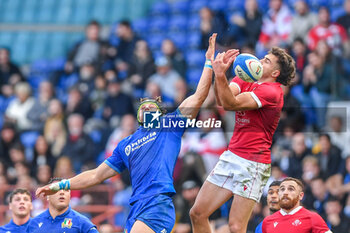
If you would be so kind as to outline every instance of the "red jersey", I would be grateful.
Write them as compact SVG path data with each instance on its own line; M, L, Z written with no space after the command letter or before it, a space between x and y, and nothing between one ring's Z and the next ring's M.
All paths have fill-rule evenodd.
M324 40L326 40L328 45L332 48L340 47L341 46L343 42L347 40L347 34L345 29L340 25L333 23L328 26L329 27L324 27L320 25L318 25L313 28L309 31L308 38L308 45L311 50L315 49L319 41Z
M271 163L270 149L272 142L273 135L277 127L283 105L283 91L280 83L276 82L262 83L256 82L252 83L246 82L237 77L232 80L231 85L235 85L240 88L240 93L249 92L257 103L259 108L254 110L244 111L236 111L235 118L235 126L232 138L231 138L228 149L235 154L243 158L253 161L267 164Z
M323 219L316 213L310 211L300 206L287 214L285 211L281 210L265 218L262 224L262 233L279 233L283 232L294 233L331 233L327 225Z

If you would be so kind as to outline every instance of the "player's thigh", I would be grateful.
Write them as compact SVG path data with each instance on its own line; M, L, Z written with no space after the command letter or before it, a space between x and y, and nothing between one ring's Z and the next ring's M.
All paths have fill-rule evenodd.
M217 209L221 206L232 197L233 193L231 191L224 188L218 186L207 181L205 181L199 192L199 194L197 195L195 203L191 210L195 212L196 213L200 213L205 216L209 216Z
M144 223L141 221L137 220L133 225L131 229L130 233L156 233L153 230Z
M238 195L234 195L233 201L231 207L229 218L229 224L233 224L245 226L248 224L249 219L251 215L256 202L255 200L246 198Z

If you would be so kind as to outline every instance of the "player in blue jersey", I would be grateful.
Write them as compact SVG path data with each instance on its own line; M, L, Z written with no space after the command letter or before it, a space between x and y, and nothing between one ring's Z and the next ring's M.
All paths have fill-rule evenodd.
M279 198L278 193L279 187L281 183L281 181L273 181L269 186L267 197L267 205L269 209L271 215L280 210L279 202ZM264 222L261 222L256 228L255 233L262 233L262 223Z
M29 233L45 233L54 232L77 233L98 233L96 226L86 217L82 215L74 210L69 206L70 200L70 190L61 190L52 195L48 197L49 208L45 211L36 217L32 219L28 226L27 231ZM49 183L54 184L59 182L63 179L59 178L52 178Z
M211 62L214 58L216 33L210 39L209 47L206 53L206 62L199 82L195 93L184 100L175 112L169 114L163 115L163 111L159 101L151 99L144 99L141 103L138 109L137 116L139 123L146 123L148 119L143 119L147 112L153 112L152 119L149 119L151 124L154 119L164 120L173 122L170 128L156 124L158 128L152 129L148 128L141 125L135 133L122 140L115 149L111 157L95 169L84 172L68 180L63 181L55 185L42 187L37 190L37 195L49 195L60 189L80 189L90 187L100 183L109 178L121 172L125 169L129 170L133 191L130 201L131 209L125 228L125 232L130 233L160 233L170 233L173 227L175 220L175 212L171 197L175 194L172 177L174 168L181 145L181 138L185 129L182 124L186 117L191 119L196 117L202 104L208 95L212 80L212 71ZM225 59L230 60L232 56L238 54L238 50L230 50L225 53Z
M20 189L18 188L13 191L9 196L9 209L11 210L12 218L9 223L5 225L0 227L0 233L25 233L29 222L30 222L30 215L32 208L32 199L31 195L28 190L24 189Z

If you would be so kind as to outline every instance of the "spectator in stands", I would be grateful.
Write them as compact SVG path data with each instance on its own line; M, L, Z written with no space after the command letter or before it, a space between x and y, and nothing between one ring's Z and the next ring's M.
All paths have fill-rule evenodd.
M82 233L98 233L96 226L86 217L71 208L70 205L71 194L70 190L62 190L47 198L48 200L49 206L47 210L33 219L28 226L28 231L33 232L37 231L44 232L60 231L65 228L69 229L73 229L77 232ZM50 180L49 184L57 182L63 180L60 178L55 178Z
M304 43L308 42L307 41L307 37L309 30L315 26L318 22L318 20L317 15L312 12L310 12L307 4L305 0L298 0L295 4L295 9L296 13L293 17L292 22L292 26L291 33L289 39L290 43L296 40L297 38L301 38Z
M288 7L284 3L283 5L283 0L269 0L269 9L267 13L263 18L263 22L261 32L259 39L259 43L257 49L258 54L263 51L268 50L274 46L285 47L288 42L288 39L291 31L291 27L292 15Z
M157 84L160 88L163 97L165 102L168 100L174 104L177 99L179 93L176 90L178 85L182 86L186 86L185 82L184 81L180 75L174 70L173 70L171 62L168 58L164 57L161 57L156 60L157 72L149 78L149 82L151 82Z
M36 177L37 185L40 186L47 184L52 176L52 169L49 165L45 164L41 164L43 165L39 165L36 170Z
M325 204L325 210L326 214L325 218L327 225L329 225L332 232L341 233L349 233L350 225L350 219L342 213L342 206L340 200L336 198L332 197L330 197Z
M121 122L119 127L115 128L111 135L109 137L105 150L105 158L107 158L111 156L114 150L120 141L130 135L136 131L137 127L136 119L135 119L134 115L130 114L127 114L122 117Z
M309 65L305 67L303 75L303 80L304 92L308 93L304 98L305 102L311 102L310 104L314 107L317 115L317 125L321 130L325 125L325 118L327 110L327 105L331 98L332 91L335 91L334 85L333 78L336 74L338 72L334 70L335 68L332 64L326 61L318 52L314 51L308 55Z
M18 177L17 176L15 167L16 163L18 163L25 162L26 160L23 146L20 144L14 144L9 150L10 162L11 162L7 169L7 176L10 183L11 184L15 184L17 180Z
M91 138L83 132L84 120L83 116L79 114L73 114L68 117L67 122L69 134L65 145L63 149L61 154L66 156L70 158L73 164L74 169L76 172L80 171L82 165L88 162L94 162L94 158L95 154L94 144Z
M76 86L79 90L84 98L88 97L94 88L94 82L96 74L96 70L92 63L86 63L81 66L79 70L79 80L76 84Z
M133 93L134 97L139 98L144 96L145 87L148 79L151 75L155 73L156 70L153 57L151 52L146 41L144 40L140 40L136 42L136 43L133 57L130 64L129 75L128 79L131 83L133 87Z
M111 123L111 120L116 117L120 120L120 118L126 114L134 114L134 109L132 100L131 96L127 94L122 92L121 87L121 82L122 82L119 78L115 77L113 79L108 81L107 89L108 95L108 96L105 102L104 107L103 115L105 119Z
M135 48L136 42L141 39L136 35L131 26L131 23L127 20L121 20L116 28L116 29L115 33L119 40L119 44L117 46L117 60L121 60L123 62L127 63L131 63L133 54Z
M319 41L325 40L332 50L334 54L338 55L342 55L342 50L343 44L347 39L347 35L345 29L341 26L337 24L331 22L330 17L329 9L325 7L320 7L318 12L319 24L314 27L309 31L308 38L308 45L311 51L315 49Z
M223 45L227 42L227 38L226 33L228 25L228 24L224 16L218 12L213 12L210 8L206 7L203 7L200 11L199 13L200 17L200 22L201 40L200 49L206 49L208 46L209 37L214 33L216 33L219 35L217 41L218 44Z
M44 137L45 136L40 135L37 139L34 148L34 157L31 165L32 175L36 174L37 172L38 167L42 165L47 165L51 168L53 169L55 165L56 159L52 156L48 143Z
M16 84L15 89L16 99L12 100L6 111L5 116L8 120L14 122L19 130L22 131L31 129L32 125L32 123L28 118L27 114L34 104L35 101L33 97L31 97L31 88L28 83L22 82Z
M16 189L10 194L9 199L9 208L11 211L11 217L12 215L11 221L7 224L3 226L0 227L0 232L4 232L9 233L13 232L20 233L26 233L27 228L31 220L30 216L32 208L33 208L32 203L32 199L31 195L28 190L19 188L17 189Z
M14 124L9 122L5 122L1 130L0 146L0 150L1 158L6 166L10 165L11 163L10 155L9 154L10 148L17 144L20 144L20 141L16 131L15 125Z
M310 185L311 180L316 177L323 177L319 163L317 157L310 155L309 155L305 157L302 162L302 170L303 168L302 176L302 180L306 185Z
M108 95L107 90L107 81L102 74L101 75L97 75L95 80L94 81L94 86L93 90L89 93L89 99L92 105L92 107L95 112L95 113L101 111L105 102L105 99L106 101Z
M292 145L291 152L290 156L281 160L281 163L285 163L289 164L283 166L287 168L284 171L288 177L289 176L297 178L301 178L302 174L302 161L307 155L311 154L311 150L306 146L305 141L305 134L300 132L295 134L292 139Z
M48 117L45 124L44 132L44 136L50 146L50 150L52 155L57 158L60 155L63 148L66 142L66 139L67 135L64 123L64 112L62 103L57 99L54 99L50 101L48 109Z
M329 127L327 130L333 144L339 148L342 152L342 157L345 159L350 153L350 149L348 146L350 142L350 133L345 129L346 125L344 125L342 116L338 115L331 115L329 119L329 124L328 122ZM346 118L347 117L343 118L346 119Z
M337 23L343 27L346 31L348 36L350 36L350 2L349 0L345 0L344 2L344 6L345 14L339 17L336 21Z
M10 53L9 49L5 48L0 48L0 94L9 97L13 94L13 87L19 82L24 80L21 72L19 68L14 64L10 61Z
M51 83L47 81L44 81L40 83L39 88L39 94L37 99L36 99L34 104L28 113L28 118L32 123L32 125L31 129L34 130L42 132L41 131L43 130L45 122L48 116L48 109L50 100L53 99L54 95L54 91L53 87Z
M251 44L255 45L258 41L261 30L262 24L262 15L259 10L258 5L256 0L245 0L245 10L243 15L237 14L232 15L230 19L230 33L234 40L236 40L240 45L247 44ZM240 28L238 31L236 27Z
M325 204L330 197L330 194L327 189L325 181L320 177L316 177L311 180L310 185L312 196L312 198L307 201L307 197L303 203L305 204L306 208L315 210L316 211L321 215L325 215Z
M293 42L292 45L292 49L291 54L296 62L296 69L297 75L294 82L296 83L294 84L299 84L302 82L303 76L303 71L306 66L307 66L308 62L307 58L308 50L306 44L306 43L301 37L297 37Z
M341 151L338 147L334 146L331 142L330 137L328 134L321 134L319 137L319 143L320 151L317 155L318 158L320 162L320 167L325 179L327 179L332 176L340 172L341 172L341 166L343 162L341 155Z
M187 69L187 67L185 59L183 55L176 47L174 43L171 39L164 39L161 46L161 50L164 56L168 58L170 61L174 70L180 74L180 76L185 77Z
M66 115L75 114L79 114L83 116L85 120L86 120L92 116L92 108L89 99L85 98L84 97L81 92L77 87L73 87L69 92L67 103L65 109L65 113Z
M76 44L76 46L70 51L67 59L67 63L65 67L66 72L69 72L73 70L73 65L77 67L81 67L83 65L87 63L91 63L96 65L100 65L104 59L106 47L109 45L99 39L100 28L100 24L96 21L91 21L87 26L85 32L86 38L82 41Z

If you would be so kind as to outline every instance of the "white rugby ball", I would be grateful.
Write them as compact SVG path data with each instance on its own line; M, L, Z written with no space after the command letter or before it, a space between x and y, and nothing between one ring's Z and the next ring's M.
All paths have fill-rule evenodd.
M259 59L253 55L251 54L245 53L241 53L243 54L238 55L235 60L233 64L233 70L236 76L247 82L255 82L259 80L262 76L263 72L263 67Z

